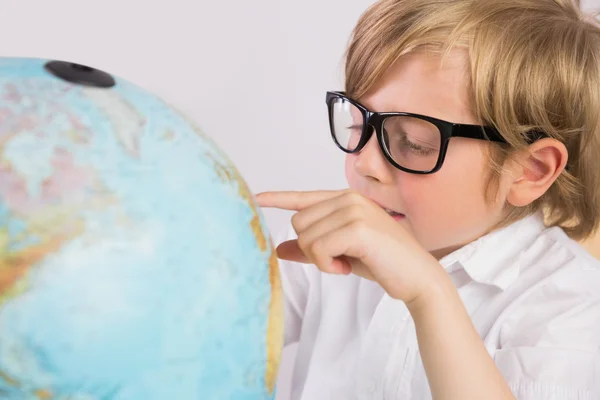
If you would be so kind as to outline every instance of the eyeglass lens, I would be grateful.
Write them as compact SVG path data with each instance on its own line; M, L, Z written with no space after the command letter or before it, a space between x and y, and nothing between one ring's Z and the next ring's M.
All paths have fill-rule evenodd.
M427 172L433 169L437 163L441 146L441 134L437 126L428 121L419 118L408 116L392 116L385 118L383 125L383 144L392 159L401 166L411 170ZM355 151L359 143L365 122L361 110L343 98L333 99L332 110L332 128L335 139L340 146L349 151Z

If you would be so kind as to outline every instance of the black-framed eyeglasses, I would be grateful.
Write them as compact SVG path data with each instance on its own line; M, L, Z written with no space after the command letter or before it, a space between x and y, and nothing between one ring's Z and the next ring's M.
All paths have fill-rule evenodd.
M332 91L327 92L326 101L328 107L330 128L332 137L337 146L346 153L359 153L368 142L375 130L381 150L388 161L397 168L408 173L421 174L430 174L439 170L443 164L450 138L455 137L460 137L485 140L506 143L504 139L495 128L485 126L454 123L418 114L402 112L372 112L356 101L347 97L344 92L337 92Z

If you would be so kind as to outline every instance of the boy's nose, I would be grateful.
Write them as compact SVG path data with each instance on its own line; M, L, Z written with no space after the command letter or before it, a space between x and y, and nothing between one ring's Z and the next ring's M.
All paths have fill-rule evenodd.
M356 171L361 177L373 179L383 183L390 183L393 179L393 167L386 159L378 143L376 135L372 135L369 141L358 154L354 154L354 167Z

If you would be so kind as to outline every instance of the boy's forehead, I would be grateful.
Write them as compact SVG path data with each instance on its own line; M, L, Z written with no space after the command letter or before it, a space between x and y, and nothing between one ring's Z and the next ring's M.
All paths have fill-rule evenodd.
M469 78L466 56L461 52L455 51L451 53L444 59L439 55L432 52L416 51L402 55L382 76L365 96L358 100L372 111L385 112L401 111L427 115L456 122L471 123L474 119L470 106Z

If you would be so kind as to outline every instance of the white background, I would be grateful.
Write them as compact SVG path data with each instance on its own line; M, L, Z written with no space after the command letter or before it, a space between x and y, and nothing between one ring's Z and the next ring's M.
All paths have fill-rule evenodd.
M106 0L94 2L78 0L3 0L0 18L1 56L19 56L64 59L100 68L129 80L159 95L192 118L229 155L254 192L279 189L316 189L344 187L343 156L332 143L327 126L325 91L343 89L343 54L354 24L371 0L230 0L226 1L186 0L157 1L139 0ZM267 222L275 235L285 226L290 213L266 210ZM280 399L286 398L289 358L282 367ZM600 6L600 0L582 0L585 7Z

